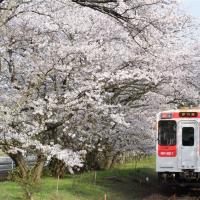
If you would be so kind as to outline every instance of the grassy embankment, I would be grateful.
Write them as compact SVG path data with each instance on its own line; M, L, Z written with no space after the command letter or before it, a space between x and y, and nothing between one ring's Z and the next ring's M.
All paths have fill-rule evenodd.
M0 149L0 157L5 156L5 155Z
M150 195L155 189L156 180L155 171L155 157L150 157L142 160L136 164L135 162L131 162L123 165L116 166L114 169L102 171L97 171L95 176L95 172L90 172L77 175L68 175L63 179L59 179L58 190L57 192L57 180L51 177L45 177L42 179L42 183L36 190L35 196L35 200L105 200L103 199L112 200L126 200L141 199L146 196ZM20 200L22 195L21 189L16 183L7 181L0 183L0 199L11 200ZM145 181L147 176L149 178L149 182ZM58 191L58 197L55 196Z

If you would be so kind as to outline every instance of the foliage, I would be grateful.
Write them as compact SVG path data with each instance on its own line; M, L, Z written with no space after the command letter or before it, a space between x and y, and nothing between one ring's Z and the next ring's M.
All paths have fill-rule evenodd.
M76 199L85 200L98 200L101 198L103 199L105 192L110 200L122 200L137 199L144 196L156 191L155 182L156 184L156 175L154 171L155 165L155 157L149 157L138 162L136 170L134 161L130 162L126 164L117 166L113 169L102 171L97 172L96 184L94 181L94 172L85 173L78 175L69 175L59 181L58 194L59 198L65 200L72 200ZM56 196L57 179L49 177L44 177L40 186L40 189L37 190L34 196L36 200L50 200L55 198ZM12 182L2 182L0 186L1 193L0 194L0 199L5 199L12 200L19 199L21 195L21 190L17 184ZM140 178L143 182L148 175L150 181L149 185L144 182L140 183Z
M1 85L0 110L0 144L4 152L8 154L16 163L20 170L22 178L27 177L30 170L34 172L34 180L39 181L45 161L55 157L63 161L71 172L75 168L83 167L85 154L93 152L97 149L104 154L109 153L116 155L127 151L140 152L149 152L153 142L152 116L158 109L174 104L197 102L199 97L197 89L185 79L192 77L190 64L195 52L186 52L185 41L189 42L190 38L185 36L193 32L191 18L179 11L178 2L173 0L108 1L78 0L68 1L62 0L58 1L42 0L31 1L27 0L11 1L5 0L0 3L0 23L0 81ZM24 158L29 154L34 154L38 160L31 170ZM190 86L190 91L181 88Z
M13 181L20 186L22 190L23 196L22 198L25 200L33 200L33 193L34 193L39 189L40 185L39 183L35 183L35 182L32 175L31 171L27 172L30 173L24 178L20 178L18 174L21 173L17 170L15 171L11 174L10 175L12 181Z

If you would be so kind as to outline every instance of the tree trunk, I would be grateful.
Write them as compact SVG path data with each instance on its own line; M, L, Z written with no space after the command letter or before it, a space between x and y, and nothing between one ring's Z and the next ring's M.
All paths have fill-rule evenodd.
M37 158L36 163L32 171L33 182L37 183L40 182L42 174L43 169L46 159L44 155L40 154L37 156Z
M34 189L38 182L40 181L45 161L46 160L44 155L42 154L38 154L37 157L36 162L32 170L30 168L27 163L26 159L23 156L21 152L17 152L16 154L8 153L8 154L12 159L15 163L16 167L18 168L19 172L16 177L15 176L17 182L21 185L22 189L23 190L25 199L29 200L33 200L33 197Z
M21 152L16 153L18 154L12 154L10 153L8 154L15 163L16 166L19 170L19 177L24 179L28 178L31 174L33 182L37 182L36 183L40 181L44 165L45 161L46 160L44 155L41 154L37 155L37 158L36 163L31 172L32 173L29 173L30 171L29 167L27 163L27 162L23 156Z
M63 178L65 174L66 170L66 164L61 160L56 159L58 158L53 157L50 162L49 167L52 177L53 175L55 178L60 177L58 178Z
M87 170L99 170L100 168L99 162L98 159L98 155L99 153L96 149L92 151L87 153L86 156L86 166Z
M16 167L18 167L19 171L19 176L22 178L26 178L28 174L29 170L28 165L21 152L17 152L16 154L12 154L10 153L8 154L15 163Z
M112 160L112 162L110 168L114 167L115 163L116 165L119 158L120 153L118 152L114 154Z

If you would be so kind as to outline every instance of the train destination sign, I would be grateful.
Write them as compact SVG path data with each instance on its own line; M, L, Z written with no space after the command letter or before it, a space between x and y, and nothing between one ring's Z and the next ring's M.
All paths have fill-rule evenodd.
M179 115L179 117L192 118L193 117L194 118L198 117L198 112L180 112Z

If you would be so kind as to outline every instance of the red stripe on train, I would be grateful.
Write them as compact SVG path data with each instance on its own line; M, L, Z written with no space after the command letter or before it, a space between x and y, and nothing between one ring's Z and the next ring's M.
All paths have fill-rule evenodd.
M158 145L158 155L161 157L176 157L177 151L176 145L172 146L164 146Z

